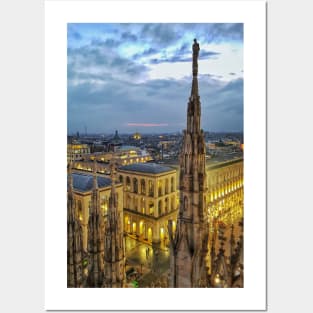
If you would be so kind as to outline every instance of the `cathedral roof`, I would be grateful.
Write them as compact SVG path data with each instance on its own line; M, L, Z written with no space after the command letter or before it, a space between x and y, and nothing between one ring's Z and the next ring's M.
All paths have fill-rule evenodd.
M120 170L136 172L148 173L157 174L165 172L173 171L174 170L173 168L162 165L161 165L154 163L137 163L135 164L134 164L123 166L119 168Z
M74 173L72 174L73 180L73 184L74 190L84 192L91 191L93 187L93 175L83 174L78 173ZM111 179L109 178L104 177L100 176L97 176L98 187L101 188L111 186Z

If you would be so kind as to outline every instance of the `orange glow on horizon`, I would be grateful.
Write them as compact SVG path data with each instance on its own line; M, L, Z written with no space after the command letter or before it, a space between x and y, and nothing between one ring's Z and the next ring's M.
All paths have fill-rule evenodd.
M127 123L127 126L145 127L157 127L168 126L168 124L166 123Z

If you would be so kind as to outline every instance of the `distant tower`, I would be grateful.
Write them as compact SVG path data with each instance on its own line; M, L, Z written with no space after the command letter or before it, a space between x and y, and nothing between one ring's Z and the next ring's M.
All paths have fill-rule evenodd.
M83 287L82 252L83 254L82 235L82 229L80 224L76 217L75 210L74 200L73 195L73 190L72 165L71 162L68 166L68 188L67 211L67 287Z
M89 256L88 277L87 283L88 287L101 287L103 282L104 260L104 240L103 236L104 232L104 223L102 213L100 210L100 198L97 179L96 160L95 158L94 160L93 181L93 185L91 201L91 205L89 214L88 227L88 252Z
M206 183L205 158L205 147L204 134L202 129L200 129L201 107L198 89L198 56L200 48L195 38L192 48L193 50L193 57L192 68L193 78L190 98L189 99L187 113L187 128L184 132L183 143L180 158L180 205L175 236L173 234L171 220L169 224L170 246L171 251L169 287L208 287L207 263L208 243L208 216L205 205Z
M104 260L104 287L109 287L113 288L120 287L124 287L126 282L125 273L125 252L123 232L123 219L122 212L118 212L118 202L117 193L115 189L115 174L116 170L114 158L111 161L111 175L112 183L111 194L109 200L109 204L107 220L105 227Z

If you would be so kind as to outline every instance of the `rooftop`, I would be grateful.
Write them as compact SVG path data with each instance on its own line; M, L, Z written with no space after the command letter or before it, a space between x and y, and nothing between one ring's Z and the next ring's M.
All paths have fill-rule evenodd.
M87 192L92 190L93 186L93 175L84 174L78 173L72 173L74 190L82 192ZM101 188L107 187L111 186L111 179L109 178L104 177L100 176L97 176L98 187Z
M173 168L154 163L135 163L137 164L133 164L120 167L119 170L128 171L140 172L144 173L148 173L157 174L166 172L173 171Z

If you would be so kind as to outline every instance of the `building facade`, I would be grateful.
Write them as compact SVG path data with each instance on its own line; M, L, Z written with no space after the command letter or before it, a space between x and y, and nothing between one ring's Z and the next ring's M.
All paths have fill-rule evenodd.
M87 144L73 143L75 144L70 143L72 144L67 144L67 162L72 162L76 161L81 160L83 159L85 154L89 154L90 152L90 148Z
M176 170L172 168L152 163L142 163L123 166L118 169L118 176L120 181L123 185L124 195L124 229L126 233L133 235L140 239L153 243L166 245L166 240L168 240L168 235L167 226L168 220L176 218L177 210Z
M210 164L207 168L208 191L206 199L207 199L207 207L209 208L210 220L218 220L228 225L230 225L241 220L243 217L244 182L244 174L243 159L231 160L214 164Z
M92 174L89 174L77 172L72 172L73 182L73 196L75 204L77 217L79 220L82 227L83 247L84 251L87 251L88 235L88 223L90 212L92 205L92 198L93 178ZM98 175L97 176L97 180L99 195L99 201L100 209L104 218L105 223L108 212L109 200L111 190L111 185L112 183L110 178ZM123 186L118 182L115 186L117 197L117 202L118 210L121 214L123 211Z

